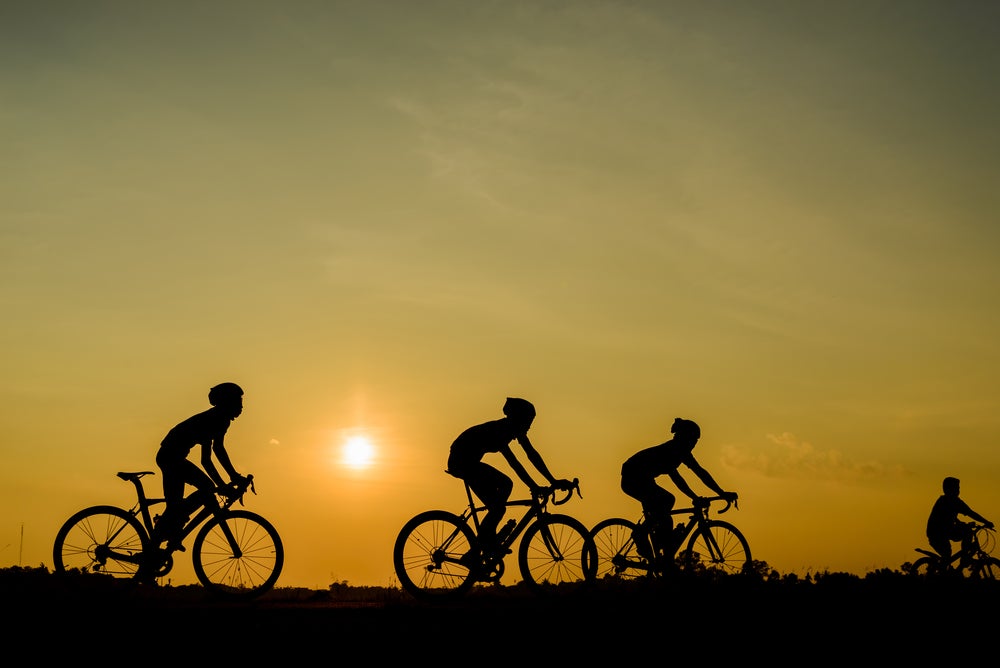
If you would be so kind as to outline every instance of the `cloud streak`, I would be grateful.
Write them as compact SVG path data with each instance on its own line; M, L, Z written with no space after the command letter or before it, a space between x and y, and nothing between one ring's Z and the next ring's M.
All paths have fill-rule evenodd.
M835 449L822 449L788 432L777 434L767 434L769 444L758 450L742 445L730 445L723 449L723 461L725 465L738 470L758 473L771 478L849 482L856 482L904 477L909 473L901 466L873 460L861 461L854 460Z

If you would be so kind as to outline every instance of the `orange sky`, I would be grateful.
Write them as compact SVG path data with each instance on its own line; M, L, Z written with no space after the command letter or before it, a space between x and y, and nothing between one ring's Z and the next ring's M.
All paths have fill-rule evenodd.
M156 446L174 423L207 407L207 388L224 380L244 385L246 409L230 431L230 450L240 470L256 475L259 495L247 503L279 527L288 552L280 586L391 585L391 544L404 520L426 508L462 509L463 489L444 472L450 441L469 425L498 417L505 396L524 396L539 408L531 436L558 477L580 477L584 496L562 509L589 524L610 516L637 517L638 505L618 490L618 469L628 454L666 439L674 416L695 419L704 429L697 456L742 502L734 516L758 558L785 572L897 568L925 543L922 525L946 474L960 477L965 500L987 517L1000 517L997 398L1000 363L997 86L1000 56L993 31L1000 9L990 3L907 3L439 2L308 2L155 5L117 2L4 3L0 14L0 299L5 317L0 333L0 566L51 564L51 543L62 521L85 505L130 502L130 489L114 472L153 469ZM375 457L368 468L345 467L340 448L358 434L371 438ZM191 577L183 558L173 577Z

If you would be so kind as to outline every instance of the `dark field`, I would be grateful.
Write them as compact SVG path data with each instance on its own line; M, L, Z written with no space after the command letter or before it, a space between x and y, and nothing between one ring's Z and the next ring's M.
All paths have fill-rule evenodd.
M144 587L91 575L54 575L42 569L0 569L0 596L4 609L3 636L9 652L21 647L36 657L84 659L83 666L112 660L129 663L236 660L254 665L273 660L343 661L360 662L404 659L417 665L462 662L496 665L571 660L623 662L627 666L704 655L698 662L717 665L754 660L776 665L886 662L896 666L902 660L926 662L940 653L992 659L998 583L955 579L926 579L886 571L860 576L832 573L810 579L742 577L696 578L612 586L597 584L584 591L541 596L517 587L477 589L459 601L439 605L417 602L400 590L332 585L328 591L279 588L251 602L226 602L211 598L199 587Z

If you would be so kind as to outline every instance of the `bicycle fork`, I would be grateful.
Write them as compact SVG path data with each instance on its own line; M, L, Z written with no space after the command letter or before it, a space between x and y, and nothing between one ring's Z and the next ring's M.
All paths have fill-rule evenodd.
M541 535L546 549L555 562L562 561L566 558L562 554L558 546L557 542L552 535L547 522L542 522L539 532Z
M220 518L220 522L219 522L222 532L229 544L232 551L232 559L240 559L243 555L240 544L228 523L227 518L224 516Z

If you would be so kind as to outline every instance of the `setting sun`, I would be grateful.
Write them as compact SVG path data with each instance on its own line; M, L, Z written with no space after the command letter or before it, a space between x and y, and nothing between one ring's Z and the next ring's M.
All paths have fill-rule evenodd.
M342 450L342 461L345 466L354 469L361 469L366 468L372 463L375 452L374 448L370 440L364 436L351 436L344 444Z

